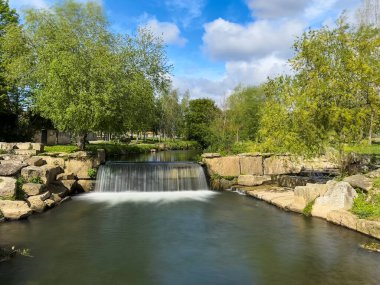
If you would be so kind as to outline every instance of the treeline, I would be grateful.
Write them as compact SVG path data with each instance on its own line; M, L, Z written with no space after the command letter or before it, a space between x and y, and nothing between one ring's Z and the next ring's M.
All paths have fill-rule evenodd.
M241 152L265 152L314 154L323 153L329 146L341 151L344 145L365 142L371 144L372 135L379 132L380 112L380 30L376 26L365 24L350 26L342 16L333 28L323 27L317 30L308 30L294 42L295 56L289 61L293 71L293 75L272 78L259 87L238 87L226 101L222 109L217 112L208 129L210 139L207 144L210 151Z
M0 114L2 122L0 130L0 140L30 140L30 129L42 127L54 127L61 131L68 131L80 136L83 149L88 132L102 132L122 135L128 132L136 133L162 129L171 136L177 126L166 127L159 120L163 119L169 121L174 114L162 114L162 110L167 111L165 105L170 104L165 98L169 98L170 82L169 73L171 69L162 40L156 37L148 30L144 28L139 29L136 35L123 35L112 32L109 23L101 6L94 2L81 3L70 0L60 2L45 10L30 9L25 11L22 24L16 11L9 8L8 1L0 0L1 21L0 32L1 61L0 66ZM35 124L34 117L41 119L41 124Z

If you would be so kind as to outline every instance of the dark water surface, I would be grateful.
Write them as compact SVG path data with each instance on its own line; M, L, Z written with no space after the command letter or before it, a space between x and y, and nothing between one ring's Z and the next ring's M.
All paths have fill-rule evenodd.
M358 248L358 244L371 240L364 236L320 220L284 212L274 207L247 197L227 192L218 194L202 191L197 194L180 197L180 193L164 196L154 195L131 198L126 195L112 194L97 193L75 197L72 201L44 214L30 217L28 221L0 224L1 243L32 249L33 258L18 257L0 265L0 284L195 284L380 284L380 255L367 252Z
M229 192L218 193L210 191L177 191L173 192L146 192L92 193L74 197L71 201L43 214L31 216L27 221L0 224L0 245L7 246L15 245L19 248L30 248L33 258L17 256L8 262L0 263L0 285L25 284L29 285L50 284L56 285L137 284L168 285L192 284L196 285L221 284L289 284L293 285L338 284L380 284L380 254L370 253L359 248L358 244L374 240L357 233L315 218L307 218L297 214L287 213L263 202ZM196 154L189 152L162 152L133 158L132 161L176 161L193 160Z

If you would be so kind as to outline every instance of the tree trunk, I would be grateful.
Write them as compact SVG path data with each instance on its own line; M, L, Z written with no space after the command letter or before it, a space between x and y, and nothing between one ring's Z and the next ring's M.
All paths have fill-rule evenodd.
M86 146L87 137L87 133L84 133L79 136L79 141L78 146L81 151L84 151Z
M371 145L372 144L372 140L373 126L374 115L372 111L370 117L369 129L368 136L368 145Z

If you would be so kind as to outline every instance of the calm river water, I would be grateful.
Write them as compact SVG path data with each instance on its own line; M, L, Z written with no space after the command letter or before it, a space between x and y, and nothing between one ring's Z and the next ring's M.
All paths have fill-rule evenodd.
M35 215L24 221L0 224L0 245L15 245L20 248L30 248L33 258L17 257L0 265L0 285L22 284L72 284L195 284L284 284L380 284L380 254L369 253L359 248L358 244L371 241L371 239L352 231L328 223L322 220L285 212L263 202L228 192L218 193L210 191L186 191L165 193L96 193L81 195L55 209L40 215Z

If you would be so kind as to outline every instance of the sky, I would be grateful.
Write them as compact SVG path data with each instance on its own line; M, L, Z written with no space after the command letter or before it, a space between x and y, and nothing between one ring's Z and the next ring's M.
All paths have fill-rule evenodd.
M239 85L245 86L262 84L269 77L291 72L287 60L293 56L292 45L297 37L310 28L317 28L323 25L333 26L337 18L345 11L350 21L354 20L355 10L360 6L360 0L95 0L102 5L114 31L118 33L134 33L139 26L148 26L153 33L163 38L166 45L168 58L173 67L171 74L173 87L182 93L189 89L192 98L212 98L219 104ZM9 5L20 12L29 7L40 9L49 8L56 0L10 0ZM76 0L80 2L85 2L90 0Z

